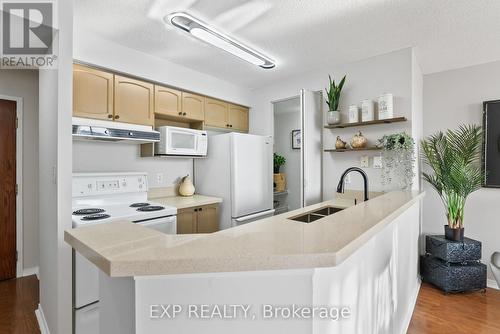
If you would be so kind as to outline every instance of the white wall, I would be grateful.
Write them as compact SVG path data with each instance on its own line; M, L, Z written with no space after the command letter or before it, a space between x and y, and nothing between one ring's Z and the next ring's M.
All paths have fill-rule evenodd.
M148 172L148 182L150 187L169 187L178 182L179 178L188 174L193 175L193 159L177 158L161 158L157 157L143 158L140 157L140 146L131 144L123 144L100 142L74 141L73 146L73 172ZM157 173L163 174L163 180L160 184L157 179Z
M376 99L381 93L391 92L395 98L394 114L412 119L412 97L416 94L413 90L413 50L409 48L363 60L298 75L268 87L264 87L254 91L253 108L250 114L250 132L256 134L272 135L273 127L273 111L271 102L297 95L301 88L318 91L324 89L328 83L328 73L338 80L346 73L347 77L341 100L341 110L345 121L349 104L359 104L364 99L369 98ZM345 169L351 166L359 166L362 153L356 152L347 153L325 153L323 157L323 187L325 200L332 197L341 174ZM368 137L370 146L376 144L377 139L387 134L405 131L412 133L411 122L399 123L359 128ZM340 135L344 141L349 141L356 132L357 128L344 128L346 129L324 130L324 148L333 148L336 136ZM365 169L370 179L371 190L381 190L380 170L371 168ZM353 183L346 188L362 189L361 176L353 175ZM366 152L371 157L377 154ZM323 110L328 110L325 102Z
M22 191L23 219L23 248L22 253L23 269L29 269L37 267L39 262L38 251L38 71L32 70L0 70L0 95L5 95L13 97L21 97L23 100L23 109L22 130L23 134L22 151L23 166L22 167L23 187Z
M72 163L70 158L72 154L71 136L72 76L72 24L73 0L68 0L59 1L56 7L58 43L53 47L58 49L58 68L51 70L40 70L39 75L39 219L40 302L38 313L43 313L46 320L48 328L51 334L62 334L71 333L72 325L72 285L71 262L71 247L64 242L64 230L71 228L71 179Z
M76 60L136 76L153 81L221 99L244 105L250 105L250 91L212 76L166 61L103 39L98 36L79 30L75 26L74 39L74 56ZM193 173L193 159L165 158L140 158L139 145L130 145L89 142L74 142L73 168L74 172L103 172L126 171L139 171L148 173L150 187L164 187L171 186L178 181L178 177ZM164 173L163 182L159 183L156 177L157 173Z
M430 135L437 131L456 127L461 124L482 124L482 101L500 99L500 62L491 63L427 75L424 76L424 136ZM500 189L481 189L470 196L465 209L465 233L467 237L479 240L483 243L483 263L489 263L492 252L500 250L500 225L498 221L500 214ZM423 207L423 225L424 233L443 233L443 226L446 222L444 209L435 191L424 181L424 188L427 192ZM493 278L490 271L489 278Z
M288 195L280 195L277 199L287 203L290 209L293 210L301 207L300 184L300 149L292 149L292 143L291 136L292 130L300 130L301 126L300 109L300 100L297 98L293 100L297 105L296 110L290 111L284 111L280 110L280 102L275 105L276 110L274 120L274 151L286 158L286 164L281 168L281 172L286 174L286 179Z

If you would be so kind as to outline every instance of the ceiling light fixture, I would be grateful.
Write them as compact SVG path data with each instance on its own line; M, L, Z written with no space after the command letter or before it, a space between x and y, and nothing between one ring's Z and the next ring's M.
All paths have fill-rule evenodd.
M259 66L265 69L270 69L275 67L274 61L268 57L248 47L228 36L214 29L198 19L186 13L181 12L177 12L169 15L164 18L165 21L170 23L176 27L181 29L191 34L195 37L207 43L217 47L255 65Z

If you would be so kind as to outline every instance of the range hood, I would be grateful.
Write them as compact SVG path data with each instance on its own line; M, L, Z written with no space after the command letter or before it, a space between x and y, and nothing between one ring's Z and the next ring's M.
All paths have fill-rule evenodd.
M121 142L138 144L145 143L152 143L160 141L160 134L158 131L154 131L151 126L137 125L112 121L97 120L77 117L72 117L72 131L73 139L78 140L93 140L111 142Z

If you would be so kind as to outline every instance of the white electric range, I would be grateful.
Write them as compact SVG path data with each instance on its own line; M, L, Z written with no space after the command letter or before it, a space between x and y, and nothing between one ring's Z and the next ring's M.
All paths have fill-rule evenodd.
M73 211L72 220L73 228L82 227L122 220L127 220L167 234L176 234L176 219L177 209L148 201L147 197L148 191L147 173L78 173L73 175L72 186L72 203ZM73 304L74 334L99 334L99 293L98 268L78 253L74 252L73 259Z

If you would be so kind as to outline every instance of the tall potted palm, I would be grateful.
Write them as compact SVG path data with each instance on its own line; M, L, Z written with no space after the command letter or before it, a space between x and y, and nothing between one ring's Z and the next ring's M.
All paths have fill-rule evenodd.
M425 164L429 166L432 172L423 174L423 178L437 191L445 207L448 224L445 227L445 235L447 239L459 241L463 241L464 229L464 208L468 196L482 186L484 178L484 173L480 163L483 136L481 127L476 125L461 125L458 129L437 133L428 137L421 142L422 150L422 157Z

